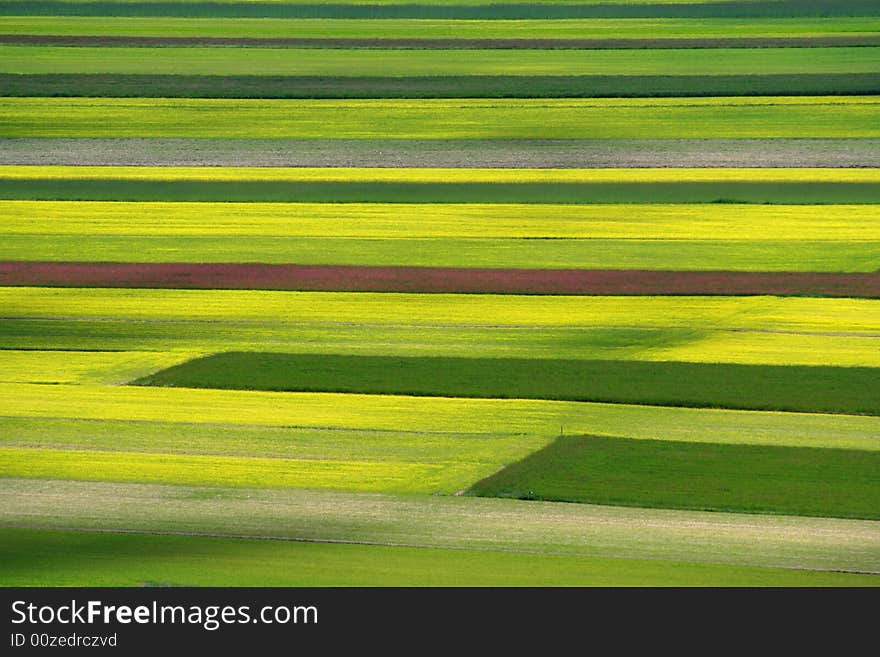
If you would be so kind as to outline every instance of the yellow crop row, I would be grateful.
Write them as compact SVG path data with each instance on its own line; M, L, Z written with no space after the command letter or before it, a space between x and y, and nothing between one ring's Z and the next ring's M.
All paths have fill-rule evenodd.
M12 384L0 383L0 395L5 401L7 417L60 418L293 427L435 433L505 435L529 434L550 439L562 433L602 435L677 441L880 450L880 417L684 408L535 400L473 399L322 393L288 393L162 388Z
M10 234L112 235L342 237L381 238L485 237L502 238L545 237L626 239L797 240L880 240L880 223L876 206L866 205L746 205L644 204L546 205L524 204L241 203L32 201L0 200L0 232Z
M7 318L194 320L203 321L228 320L271 323L345 325L357 323L367 325L444 326L595 327L729 329L880 334L880 300L785 297L658 297L481 295L381 293L288 292L253 290L209 290L0 287L0 307Z
M33 166L1 165L0 178L19 180L51 179L157 180L224 181L341 182L450 183L671 183L694 182L752 182L773 183L796 182L845 182L880 183L880 169L830 168L636 168L564 169L481 169L446 168L305 168L239 167L146 167L124 166Z

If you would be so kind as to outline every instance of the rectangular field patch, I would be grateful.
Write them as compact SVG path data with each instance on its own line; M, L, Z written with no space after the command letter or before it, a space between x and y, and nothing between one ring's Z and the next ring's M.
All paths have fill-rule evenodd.
M737 365L704 363L592 360L402 357L264 353L220 353L192 360L140 378L133 384L170 387L408 395L425 396L541 399L636 404L880 415L880 403L875 392L880 389L880 368L857 368Z
M880 453L851 450L685 443L670 441L650 441L588 436L566 436L473 486L467 494L482 496L686 509L873 519L880 519Z

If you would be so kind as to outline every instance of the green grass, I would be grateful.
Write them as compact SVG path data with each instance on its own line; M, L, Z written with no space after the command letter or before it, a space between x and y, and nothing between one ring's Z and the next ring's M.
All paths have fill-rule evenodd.
M536 400L475 399L320 393L295 393L82 385L48 385L0 383L0 393L10 402L3 415L16 418L101 420L215 425L291 427L314 430L439 434L457 436L526 438L540 445L562 433L599 435L690 442L837 448L880 451L880 418L869 416L812 414L645 406ZM8 454L16 468L29 467L39 450L30 449L31 454ZM89 472L87 459L79 459L85 479ZM65 461L60 454L51 456L62 469ZM181 449L186 443L186 434L181 434ZM483 477L497 468L489 466ZM511 459L499 457L499 465Z
M187 422L131 422L122 420L44 419L0 417L3 434L2 444L7 447L60 450L84 450L106 453L114 451L130 455L141 453L150 454L255 457L306 461L310 460L414 464L433 466L449 466L456 463L468 467L480 464L495 467L519 458L543 445L544 440L509 432L470 434L450 432L367 431L283 426L239 426L232 424L202 424Z
M224 182L194 181L168 182L64 179L26 180L0 180L0 198L26 200L120 201L249 202L418 203L567 203L571 204L628 202L635 203L664 203L851 204L880 204L880 183L687 183L610 183L552 184L454 183L242 182L232 186Z
M163 17L143 18L119 17L112 19L83 16L5 16L0 19L0 33L82 36L142 36L283 38L384 39L616 39L810 37L842 35L873 35L880 31L880 20L868 17L757 19L706 18L702 19L592 19L491 21L385 19L379 27L371 21L355 20L189 18L185 21Z
M121 262L237 262L318 264L441 266L454 267L634 269L841 272L873 272L880 269L877 241L767 240L697 240L554 238L405 238L296 237L280 236L269 237L167 236L138 235L126 236L91 236L85 241L77 240L76 233L59 232L55 234L5 235L0 243L0 260L19 260Z
M134 381L135 385L170 387L289 391L338 392L453 397L548 399L676 406L729 408L880 415L880 368L770 366L544 359L410 358L380 356L320 355L246 352L216 354L177 364Z
M499 103L478 100L282 101L187 99L112 99L0 98L0 114L6 117L0 131L1 137L110 137L387 138L407 139L478 138L726 138L843 138L880 137L880 103L877 98L791 97L751 99L719 98L706 99L600 100L524 100Z
M880 72L880 47L714 49L710 58L700 49L570 50L416 50L277 49L212 47L117 47L0 45L0 72L22 74L83 74L90 73L176 75L242 75L355 77L372 76L392 77L497 75L514 76L617 75L687 75L691 76L748 75L760 70L761 75L802 73L821 74L845 73L851 74Z
M523 551L543 553L710 562L740 565L859 571L880 571L880 524L875 521L648 509L462 496L422 496L281 489L255 489L12 479L3 480L1 525L53 529L69 528L193 533L441 547Z
M659 561L352 545L339 545L193 537L112 534L4 529L0 544L4 566L2 584L6 586L135 586L158 582L195 586L628 586L877 586L877 576L869 575Z
M510 465L475 485L467 493L472 495L685 509L880 519L880 454L873 452L764 446L699 444L580 436L565 436L519 462Z
M220 75L95 74L53 73L49 74L0 74L0 83L6 96L198 98L312 99L365 98L574 98L629 97L777 96L782 95L872 95L880 92L880 73L847 73L693 76L689 75L533 76L529 75L499 76L364 77Z
M372 20L274 19L232 19L190 18L186 21L164 17L117 17L110 20L104 17L70 16L5 16L0 19L0 34L92 36L147 36L281 38L370 38L389 39L412 38L473 39L519 38L524 39L607 38L620 39L695 38L818 37L840 35L872 35L880 31L880 19L867 17L852 18L842 17L787 19L734 19L728 18L686 19L593 19L490 21L403 19L387 19L378 24Z

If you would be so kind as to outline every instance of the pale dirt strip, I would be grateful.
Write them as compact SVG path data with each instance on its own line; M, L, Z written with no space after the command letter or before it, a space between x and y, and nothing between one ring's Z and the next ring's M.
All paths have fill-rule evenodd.
M667 139L645 140L621 139L420 139L406 140L384 139L256 139L92 138L74 139L52 138L0 138L0 165L162 166L305 167L503 168L733 167L738 168L759 166L771 168L806 167L880 167L880 139Z

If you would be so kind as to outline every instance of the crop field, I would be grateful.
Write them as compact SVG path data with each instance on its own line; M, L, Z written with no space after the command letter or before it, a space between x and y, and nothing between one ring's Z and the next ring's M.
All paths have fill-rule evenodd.
M880 586L880 9L874 0L442 0L0 1L0 586Z
M756 512L772 509L792 514L869 518L877 521L880 502L876 497L878 464L859 451L698 444L610 438L566 436L515 464L476 484L468 493L476 495L660 507Z
M728 47L740 43L749 47L757 45L750 39L781 40L785 43L807 38L820 46L828 39L850 38L850 45L873 43L877 39L880 20L876 17L849 17L790 19L736 19L726 18L686 19L667 19L467 20L384 19L379 34L370 20L270 19L190 18L186 21L165 17L117 17L113 20L86 16L2 16L0 26L5 42L30 42L39 40L44 44L65 36L92 39L147 37L167 39L254 39L246 45L279 45L278 39L331 39L358 40L380 46L399 39L423 41L415 47L431 46L430 40L452 40L457 46L472 41L488 42L503 39L518 39L522 48L550 39L560 41L559 45L580 46L584 40L591 40L596 47L658 46L663 42L687 39L712 47L718 40Z
M876 368L851 368L776 366L753 366L670 362L660 363L621 361L449 358L396 358L369 356L330 356L232 352L192 360L135 380L132 384L166 387L341 392L452 397L546 399L699 407L762 408L766 410L817 411L880 415L880 402L872 393L880 383Z
M636 99L514 99L504 102L477 99L449 100L284 100L60 98L0 98L4 137L103 138L217 138L486 139L507 138L530 139L619 139L804 138L880 138L880 97L789 96L768 98Z

